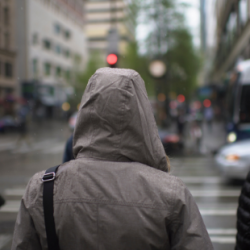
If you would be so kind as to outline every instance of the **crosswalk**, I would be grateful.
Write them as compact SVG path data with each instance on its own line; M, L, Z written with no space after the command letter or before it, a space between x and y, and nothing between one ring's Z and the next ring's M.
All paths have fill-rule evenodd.
M4 234L0 235L0 248L1 250L5 248L6 246L10 244L12 237L12 235L10 234Z
M172 168L172 174L179 177L186 185L196 201L202 216L215 249L222 249L233 250L235 245L236 237L236 217L238 202L238 198L240 194L241 188L240 186L227 185L224 179L220 177L220 174L212 157L198 157L196 158L175 158L171 160Z
M230 220L236 216L237 202L233 201L225 204L216 202L203 203L205 202L198 199L202 197L205 199L210 198L220 199L225 198L235 198L239 196L240 190L239 188L230 190L217 190L218 186L222 184L222 180L218 177L214 176L201 177L183 176L179 176L188 187L190 191L196 200L198 206L201 214L205 222L210 221L214 218L223 218L227 220ZM231 227L221 225L220 227L216 226L211 226L211 223L207 228L210 237L213 244L218 244L222 245L224 244L232 246L232 250L235 243L236 229L232 223ZM25 191L25 187L13 187L4 191L4 195L7 199L6 198L6 203L0 210L0 215L13 213L17 214L18 210L19 210L21 198ZM0 250L4 249L3 247L11 241L12 235L0 235ZM202 185L200 184L204 184L208 190L202 190L202 188L196 189L197 185ZM203 192L204 196L201 196Z
M56 154L61 153L64 151L65 145L65 141L59 141L56 139L51 138L53 139L44 139L40 141L34 142L30 142L32 143L28 144L25 142L21 142L19 146L16 140L12 140L6 139L5 140L1 139L0 142L0 153L7 153L5 152L12 154L29 154L33 153L46 154Z

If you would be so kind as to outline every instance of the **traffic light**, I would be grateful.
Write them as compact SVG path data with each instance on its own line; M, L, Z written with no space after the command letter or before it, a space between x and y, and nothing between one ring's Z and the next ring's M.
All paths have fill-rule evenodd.
M107 62L109 67L115 68L118 61L118 56L116 54L112 53L110 54L108 54L106 58L106 62Z
M107 40L106 61L108 65L108 66L113 68L118 67L118 59L119 51L118 47L119 41L119 34L117 29L115 28L111 28L108 32L107 36Z

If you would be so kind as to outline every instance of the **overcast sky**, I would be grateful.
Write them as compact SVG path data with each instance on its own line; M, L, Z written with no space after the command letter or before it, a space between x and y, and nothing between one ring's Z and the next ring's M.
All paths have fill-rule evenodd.
M186 18L187 24L190 29L191 34L193 35L193 39L195 46L200 46L200 6L200 1L198 0L178 0L179 2L183 2L189 4L190 6L185 10L185 14L184 12ZM210 1L212 0L208 0Z

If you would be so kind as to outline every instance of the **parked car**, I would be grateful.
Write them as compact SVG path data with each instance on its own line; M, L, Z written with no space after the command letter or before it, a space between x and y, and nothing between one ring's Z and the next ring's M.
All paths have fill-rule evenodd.
M183 149L183 143L180 138L177 134L169 131L168 130L158 129L158 133L164 148L166 153L167 154L171 152L175 152L179 151Z
M0 119L0 132L5 132L10 131L17 130L18 126L18 125L15 119L11 116L5 116L1 118Z
M247 139L223 146L219 151L215 157L216 162L223 176L229 179L245 179L250 169L250 139Z

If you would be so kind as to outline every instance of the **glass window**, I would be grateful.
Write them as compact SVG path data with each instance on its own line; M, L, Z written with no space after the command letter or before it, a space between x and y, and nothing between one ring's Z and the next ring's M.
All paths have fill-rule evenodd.
M56 45L55 50L57 54L61 54L61 46L60 45Z
M5 77L10 78L13 76L13 71L12 64L10 63L5 63Z
M64 32L64 36L66 39L70 39L71 35L70 31L69 30L65 30Z
M4 24L7 25L9 24L9 11L8 7L5 7L3 12L4 14L4 18L3 16L4 20Z
M44 66L44 71L45 75L51 75L51 64L49 63L45 63Z
M38 60L37 59L33 59L32 66L33 64L33 72L34 76L36 76L38 72Z
M239 3L239 15L240 23L242 26L246 24L248 17L248 5L247 0L240 0Z
M241 98L240 103L240 123L250 123L250 100L250 85L243 85L242 90Z
M231 44L234 40L236 35L237 23L237 16L236 12L231 12L228 19L227 26L227 39L230 41L227 41Z
M46 38L43 42L44 48L48 50L50 50L52 48L52 44L51 41L50 41L47 39Z
M5 33L4 36L4 44L5 48L9 48L10 46L10 37L9 33Z
M81 57L79 54L75 54L74 57L75 62L77 63L81 63L82 58Z
M70 80L71 76L71 74L70 70L66 70L65 73L65 78L68 80Z
M59 65L56 69L56 74L59 78L61 76L62 72L62 70L60 66Z
M56 34L60 34L61 32L61 26L59 24L55 24L54 26L54 30Z
M64 53L65 57L69 58L70 56L70 51L67 49L65 49Z
M34 35L33 33L32 40L33 45L34 44L38 44L38 35L36 32Z

